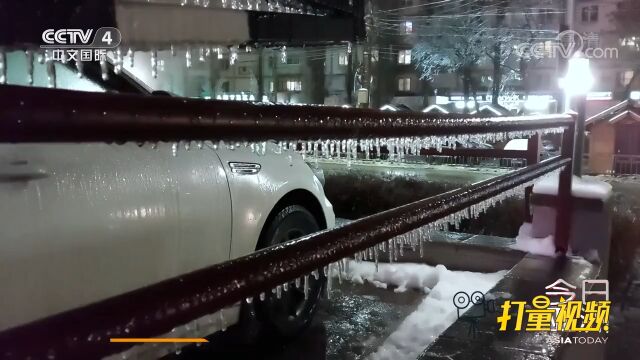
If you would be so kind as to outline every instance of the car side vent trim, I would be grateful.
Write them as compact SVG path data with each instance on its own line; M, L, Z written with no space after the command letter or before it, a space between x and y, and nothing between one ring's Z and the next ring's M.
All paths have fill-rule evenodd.
M256 163L236 162L228 162L232 172L237 174L244 175L251 175L259 173L261 169L261 165Z

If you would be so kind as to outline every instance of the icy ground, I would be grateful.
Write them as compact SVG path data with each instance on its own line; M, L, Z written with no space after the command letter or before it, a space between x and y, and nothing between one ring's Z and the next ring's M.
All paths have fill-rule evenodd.
M420 264L401 263L395 264L379 264L377 273L375 264L370 262L360 262L350 261L348 268L348 278L355 283L369 282L379 287L395 286L394 292L404 292L408 289L418 289L427 294L414 312L407 316L399 326L369 358L373 360L381 360L385 359L394 360L415 359L427 347L448 327L457 320L457 310L453 303L454 295L461 291L471 294L476 291L487 292L505 275L506 271L487 274L462 271L451 271L442 265L432 266Z
M331 299L323 299L311 327L293 341L286 343L278 343L268 339L253 346L236 345L239 332L233 326L223 333L216 333L205 346L188 348L179 355L173 355L167 358L184 360L237 359L286 360L293 359L318 360L413 359L457 318L456 309L452 301L455 294L460 291L472 292L476 290L486 292L503 276L504 272L490 274L450 271L441 265L435 267L417 264L379 264L379 271L375 273L375 264L367 262L349 262L348 277L353 281L334 279Z

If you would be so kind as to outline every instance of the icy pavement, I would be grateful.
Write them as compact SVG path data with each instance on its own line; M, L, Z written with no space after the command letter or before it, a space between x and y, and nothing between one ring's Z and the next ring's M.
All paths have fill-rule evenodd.
M190 359L232 359L242 358L265 359L302 359L308 360L323 359L331 360L386 359L414 359L445 329L456 320L456 309L452 302L454 294L460 291L487 291L502 277L504 272L490 274L450 271L441 265L435 266L408 263L388 264L381 263L376 273L374 263L350 261L347 276L351 281L343 279L342 284L335 278L331 299L323 299L314 323L301 337L287 344L264 343L251 347L231 345L236 343L237 329L230 328L227 332L214 336L211 343L199 348L186 349L182 354L171 358Z

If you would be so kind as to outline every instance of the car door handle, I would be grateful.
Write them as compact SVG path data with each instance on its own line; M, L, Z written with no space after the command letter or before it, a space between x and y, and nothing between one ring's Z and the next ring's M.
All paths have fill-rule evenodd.
M12 161L8 163L0 164L0 182L22 182L40 179L48 177L50 175L44 167L21 160L19 161Z
M238 162L228 162L232 172L237 174L244 175L251 175L259 173L261 169L261 165L256 163Z

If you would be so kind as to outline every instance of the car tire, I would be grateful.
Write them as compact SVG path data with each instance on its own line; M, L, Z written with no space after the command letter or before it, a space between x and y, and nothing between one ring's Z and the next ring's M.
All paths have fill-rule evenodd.
M282 289L280 298L273 291L267 293L264 301L255 302L256 316L263 326L266 335L283 339L293 338L310 325L317 308L326 280L322 272L318 270L318 279L311 275L307 277L310 282L307 298L304 297L303 285L296 289L294 280L288 284L288 292ZM319 231L320 227L316 219L310 212L300 205L289 205L278 211L265 227L259 243L259 248L263 248L301 237Z

